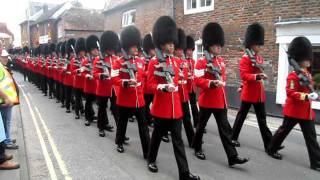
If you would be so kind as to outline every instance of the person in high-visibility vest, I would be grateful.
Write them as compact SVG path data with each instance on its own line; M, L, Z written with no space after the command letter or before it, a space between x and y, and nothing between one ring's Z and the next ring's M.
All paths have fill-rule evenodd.
M9 98L13 105L19 103L19 101L18 97L15 83L9 71L5 66L6 66L9 60L8 59L9 55L6 50L2 50L2 52L0 58L1 63L0 64L0 88L3 93L5 93L8 98ZM6 139L4 142L7 149L18 149L18 147L15 143L15 140L12 140L10 136L11 135L10 131L12 116L12 105L10 106L6 106L2 105L1 107L0 105L0 111L2 116L5 129ZM5 104L5 99L0 98L0 104Z

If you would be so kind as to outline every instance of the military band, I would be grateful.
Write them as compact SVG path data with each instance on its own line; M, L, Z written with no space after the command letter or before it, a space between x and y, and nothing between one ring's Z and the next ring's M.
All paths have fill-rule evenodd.
M116 149L120 154L125 152L124 146L129 139L126 134L128 120L134 116L138 125L142 156L146 161L148 169L152 172L158 172L157 157L162 139L168 142L169 135L172 140L173 150L177 163L180 180L200 180L199 176L191 174L188 164L184 143L182 139L182 127L184 128L188 145L194 150L194 154L198 159L206 160L205 148L206 144L203 140L205 129L212 114L216 122L220 138L227 157L228 166L247 163L250 159L239 157L236 147L240 147L239 137L241 129L251 106L254 108L266 153L274 159L283 159L279 151L285 147L281 144L296 124L300 125L307 147L311 168L320 171L320 150L315 130L315 114L311 107L311 102L320 100L313 86L312 77L308 69L312 60L312 47L310 41L305 37L296 37L289 46L288 53L289 64L295 69L288 74L286 90L287 98L283 110L284 119L283 123L273 136L268 127L265 108L266 98L264 84L269 79L264 70L264 60L260 53L264 44L264 27L258 23L254 23L248 26L245 36L243 54L239 62L239 67L242 86L240 90L241 96L241 105L232 129L228 119L228 110L226 86L228 65L222 50L225 45L225 36L222 26L215 22L210 22L204 26L202 34L203 56L195 61L193 54L195 47L195 42L192 36L186 35L184 30L178 27L173 19L168 16L162 16L155 23L151 32L146 34L141 40L141 31L133 25L125 27L119 35L111 30L105 31L100 37L92 35L75 39L71 38L63 42L43 44L37 47L23 47L22 52L10 51L16 55L16 64L24 75L24 80L35 84L48 99L55 99L68 114L74 110L75 119L80 119L84 116L84 126L90 126L96 119L98 136L105 137L105 131L113 132L115 128L116 140L115 138ZM112 116L108 116L107 110L109 106ZM93 106L97 104L97 115ZM110 124L112 118L116 127Z

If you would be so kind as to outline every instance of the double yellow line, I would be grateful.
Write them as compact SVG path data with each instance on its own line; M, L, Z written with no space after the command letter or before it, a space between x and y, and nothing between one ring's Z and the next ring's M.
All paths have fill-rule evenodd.
M50 156L43 137L42 133L40 129L40 126L36 117L36 115L37 115L43 128L48 141L53 153L54 157L56 160L58 164L60 170L65 180L72 180L72 178L69 173L65 164L59 152L53 139L47 126L40 113L38 108L37 107L33 105L35 110L35 113L30 103L31 96L28 92L28 96L25 92L21 86L20 87L22 94L26 101L35 127L38 138L40 142L41 147L45 160L50 176L51 180L58 180L57 175L55 169L53 165L53 162Z

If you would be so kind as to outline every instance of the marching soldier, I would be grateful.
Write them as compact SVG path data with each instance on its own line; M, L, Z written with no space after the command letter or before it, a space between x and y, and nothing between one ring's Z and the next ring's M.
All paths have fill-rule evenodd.
M195 71L195 84L201 89L199 97L199 108L200 106L199 120L193 142L193 146L195 150L195 156L202 160L206 159L205 153L202 150L202 141L204 130L212 113L214 115L218 128L221 141L228 158L229 166L246 163L248 159L239 157L236 149L231 142L231 134L232 130L227 118L227 105L225 87L226 79L224 59L220 56L222 46L223 48L225 42L223 28L217 23L208 23L205 27L203 31L202 37L204 49L204 57L199 59L196 64Z
M55 50L56 46L54 43L52 43L48 45L48 52L49 52L48 56L49 60L48 67L48 78L49 94L49 99L52 99L54 94L54 82L53 78L54 72L53 72L54 70L53 69L55 65L54 62L54 56L53 54Z
M144 62L138 57L138 50L140 47L140 43L141 39L140 32L135 26L127 26L121 33L121 44L123 51L123 57L119 58L112 67L112 73L111 71L112 80L115 86L119 86L119 92L117 98L117 105L119 113L119 120L117 126L116 138L117 150L119 153L123 153L124 149L123 145L125 142L125 138L128 120L131 115L135 115L137 119L141 144L142 146L143 156L146 160L150 140L148 126L145 117L145 103L143 94Z
M65 108L65 77L65 71L64 67L66 63L66 52L65 54L66 41L63 41L60 47L60 58L59 56L60 62L60 66L58 71L59 75L60 87L60 96L61 108Z
M181 127L182 123L181 119L183 114L181 106L181 102L178 90L179 68L173 55L174 51L174 46L178 41L176 23L168 16L161 16L156 22L153 28L153 33L152 31L154 45L158 48L157 58L149 62L148 77L148 83L151 89L154 93L153 103L151 109L151 113L155 119L154 122L154 129L151 140L148 157L148 169L152 172L157 172L158 170L156 163L156 160L162 136L169 131L171 132L173 147L179 171L179 176L180 180L199 180L200 177L192 175L189 170L188 164L185 152L184 144L181 135Z
M99 41L98 37L94 35L90 35L86 40L86 48L88 52L88 57L84 63L83 62L83 66L85 67L85 69L82 74L83 75L85 79L84 84L85 104L85 126L90 126L91 122L95 119L94 118L95 113L93 107L93 103L95 99L96 87L96 82L93 76L93 63L96 58L99 59L99 52L97 42Z
M56 60L56 66L54 68L54 74L53 76L55 80L55 89L56 103L60 103L61 101L61 96L60 89L61 85L60 80L60 75L59 71L60 67L60 53L62 42L59 42L56 47L55 51L56 57L55 56Z
M75 49L76 55L75 55L77 58L75 62L76 69L73 72L74 79L73 83L75 99L75 119L80 119L80 114L82 110L83 112L83 107L82 96L84 84L84 78L81 74L81 68L82 68L84 63L86 60L86 54L85 39L83 38L78 38L76 41L75 45Z
M261 68L264 62L263 57L259 53L261 50L261 48L264 44L264 28L258 23L254 23L248 27L246 32L244 44L246 52L240 61L240 74L243 84L241 95L241 105L238 113L235 120L233 128L232 139L235 146L239 147L240 145L238 139L242 126L250 108L252 104L255 110L258 123L262 137L264 145L266 151L272 136L272 134L268 127L266 122L265 101L266 100L264 88L263 81L268 79L267 75L263 72L263 68Z
M177 57L177 63L179 67L179 80L178 82L179 86L178 86L180 97L181 103L182 105L183 117L182 119L188 142L189 147L193 146L192 145L192 141L194 134L194 130L192 125L191 120L189 105L189 94L187 85L187 81L189 72L187 60L186 61L184 51L186 48L187 43L186 40L187 40L185 34L183 30L179 28L178 31L178 42L175 46L175 54Z
M101 57L94 62L94 71L93 69L94 76L97 82L97 87L96 91L98 108L98 122L99 136L104 137L105 135L104 129L111 132L113 131L113 126L109 125L109 121L107 113L107 107L108 99L112 97L113 86L110 75L111 68L114 63L118 57L115 56L115 50L119 43L119 39L117 35L112 31L107 31L102 34L100 38L101 52ZM117 119L115 118L115 119L117 123Z
M187 84L189 95L191 109L193 120L193 124L194 128L196 128L198 120L198 116L199 112L197 104L196 89L196 87L194 81L194 73L195 61L193 58L193 52L195 48L195 44L194 40L191 36L187 36L187 46L185 50L185 53L189 71L188 73L188 77Z
M73 37L66 42L65 52L66 50L66 61L64 67L65 79L64 77L65 93L65 101L66 113L71 113L70 107L71 107L72 94L74 77L72 73L76 69L75 65L74 67L75 55L72 48L76 47L75 46L75 41L76 41Z
M290 44L288 50L289 63L293 66L294 70L288 75L286 88L287 98L283 110L284 118L283 123L275 133L269 145L268 155L276 159L282 159L282 156L277 151L279 150L282 143L296 124L300 125L308 151L311 169L318 171L320 171L320 150L315 129L315 113L311 107L311 102L314 101L319 100L319 96L313 89L313 84L312 77L308 69L310 67L313 56L312 45L306 37L296 37Z
M145 69L146 75L144 83L144 96L146 104L146 114L145 116L149 125L152 126L153 126L152 117L150 113L150 106L153 100L153 94L149 87L148 83L147 82L148 66L150 61L155 55L155 48L152 41L152 37L150 33L144 37L142 47L143 45L143 51L145 63Z

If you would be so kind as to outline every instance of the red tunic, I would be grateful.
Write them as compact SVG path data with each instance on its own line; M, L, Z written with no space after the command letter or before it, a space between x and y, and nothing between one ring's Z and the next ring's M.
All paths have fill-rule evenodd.
M83 63L87 60L86 59L85 57L82 57L77 60L80 61L81 65L80 63L80 67L74 67L76 68L72 71L74 72L72 73L74 78L73 83L73 87L77 89L83 89L84 85L84 77L81 75L82 74L77 72L80 71L81 68Z
M111 68L109 69L108 67L108 72L104 72L104 70L100 68L97 67L97 63L101 60L99 59L95 59L94 63L94 67L93 74L94 72L94 77L96 80L97 86L96 91L96 95L98 96L107 97L111 97L112 93L112 84L113 86L110 76ZM109 57L105 57L104 62L107 63L111 65L113 61L112 59L117 59L117 57L115 56L107 56ZM109 78L108 76L106 79L101 79L100 76L103 73L108 73ZM101 66L100 64L99 66Z
M226 95L224 87L216 87L210 88L209 85L210 81L215 80L217 78L206 70L207 61L206 58L200 58L197 62L195 69L195 83L201 90L200 89L200 94L198 99L198 103L200 107L206 108L223 109L227 107ZM220 76L222 81L226 82L225 68L224 59L220 57L217 57L213 59L213 64L214 66L219 68L221 72Z
M159 118L170 119L180 120L181 119L183 114L182 111L180 96L178 91L170 92L164 92L160 90L157 89L158 85L163 84L167 84L165 77L156 76L154 71L161 71L161 67L160 69L155 66L159 64L157 58L155 58L155 59L149 62L148 75L148 84L150 87L154 95L154 97L151 109L151 114L154 116ZM178 87L179 73L179 68L177 63L174 57L168 58L170 57L166 58L166 62L167 66L172 65L173 70L175 74L174 77L172 77L174 85Z
M138 83L136 87L124 87L123 85L123 81L126 80L130 79L129 73L121 70L125 69L125 68L123 64L125 62L123 58L118 59L112 67L112 71L111 74L114 85L119 87L119 91L117 97L117 105L125 107L137 108L145 106L145 102L143 94L143 89L144 71L144 61L137 57L138 58L132 58L128 60L131 64L135 64L137 69L135 73L135 77L137 82Z
M265 96L264 86L262 80L256 80L256 75L262 72L257 68L253 66L250 59L247 55L243 55L242 59L240 61L240 75L243 83L243 87L241 93L241 100L247 102L256 103L261 102L265 102L266 97ZM263 64L264 60L261 56L256 54L257 55L254 55L256 59L258 64Z
M315 113L311 107L311 100L306 100L305 97L311 92L309 88L304 86L300 85L298 76L297 76L296 72L293 71L288 75L286 88L287 98L284 106L283 111L284 116L300 119L305 120L314 120L315 118ZM307 72L306 73L310 78L311 80L311 74Z
M153 94L151 89L150 88L150 87L147 82L148 71L148 67L150 62L151 61L155 59L153 58L152 57L149 61L149 62L146 62L145 58L142 59L145 61L144 72L145 70L144 84L143 83L144 89L143 87L144 91L144 94Z
M63 82L66 86L73 86L73 77L72 73L74 70L75 69L74 64L75 59L74 57L70 57L69 62L67 62L68 64L66 67L65 72L65 76Z
M93 75L93 72L88 71L88 69L87 69L82 72L82 75L84 79L84 92L90 94L94 94L95 96L96 90L96 80L94 79L90 79L85 76L89 75ZM86 58L83 62L82 66L84 66L90 63L90 64L94 65L93 64L92 62L88 62L90 61ZM97 57L92 59L93 63L95 61L95 59L99 59L99 57Z

